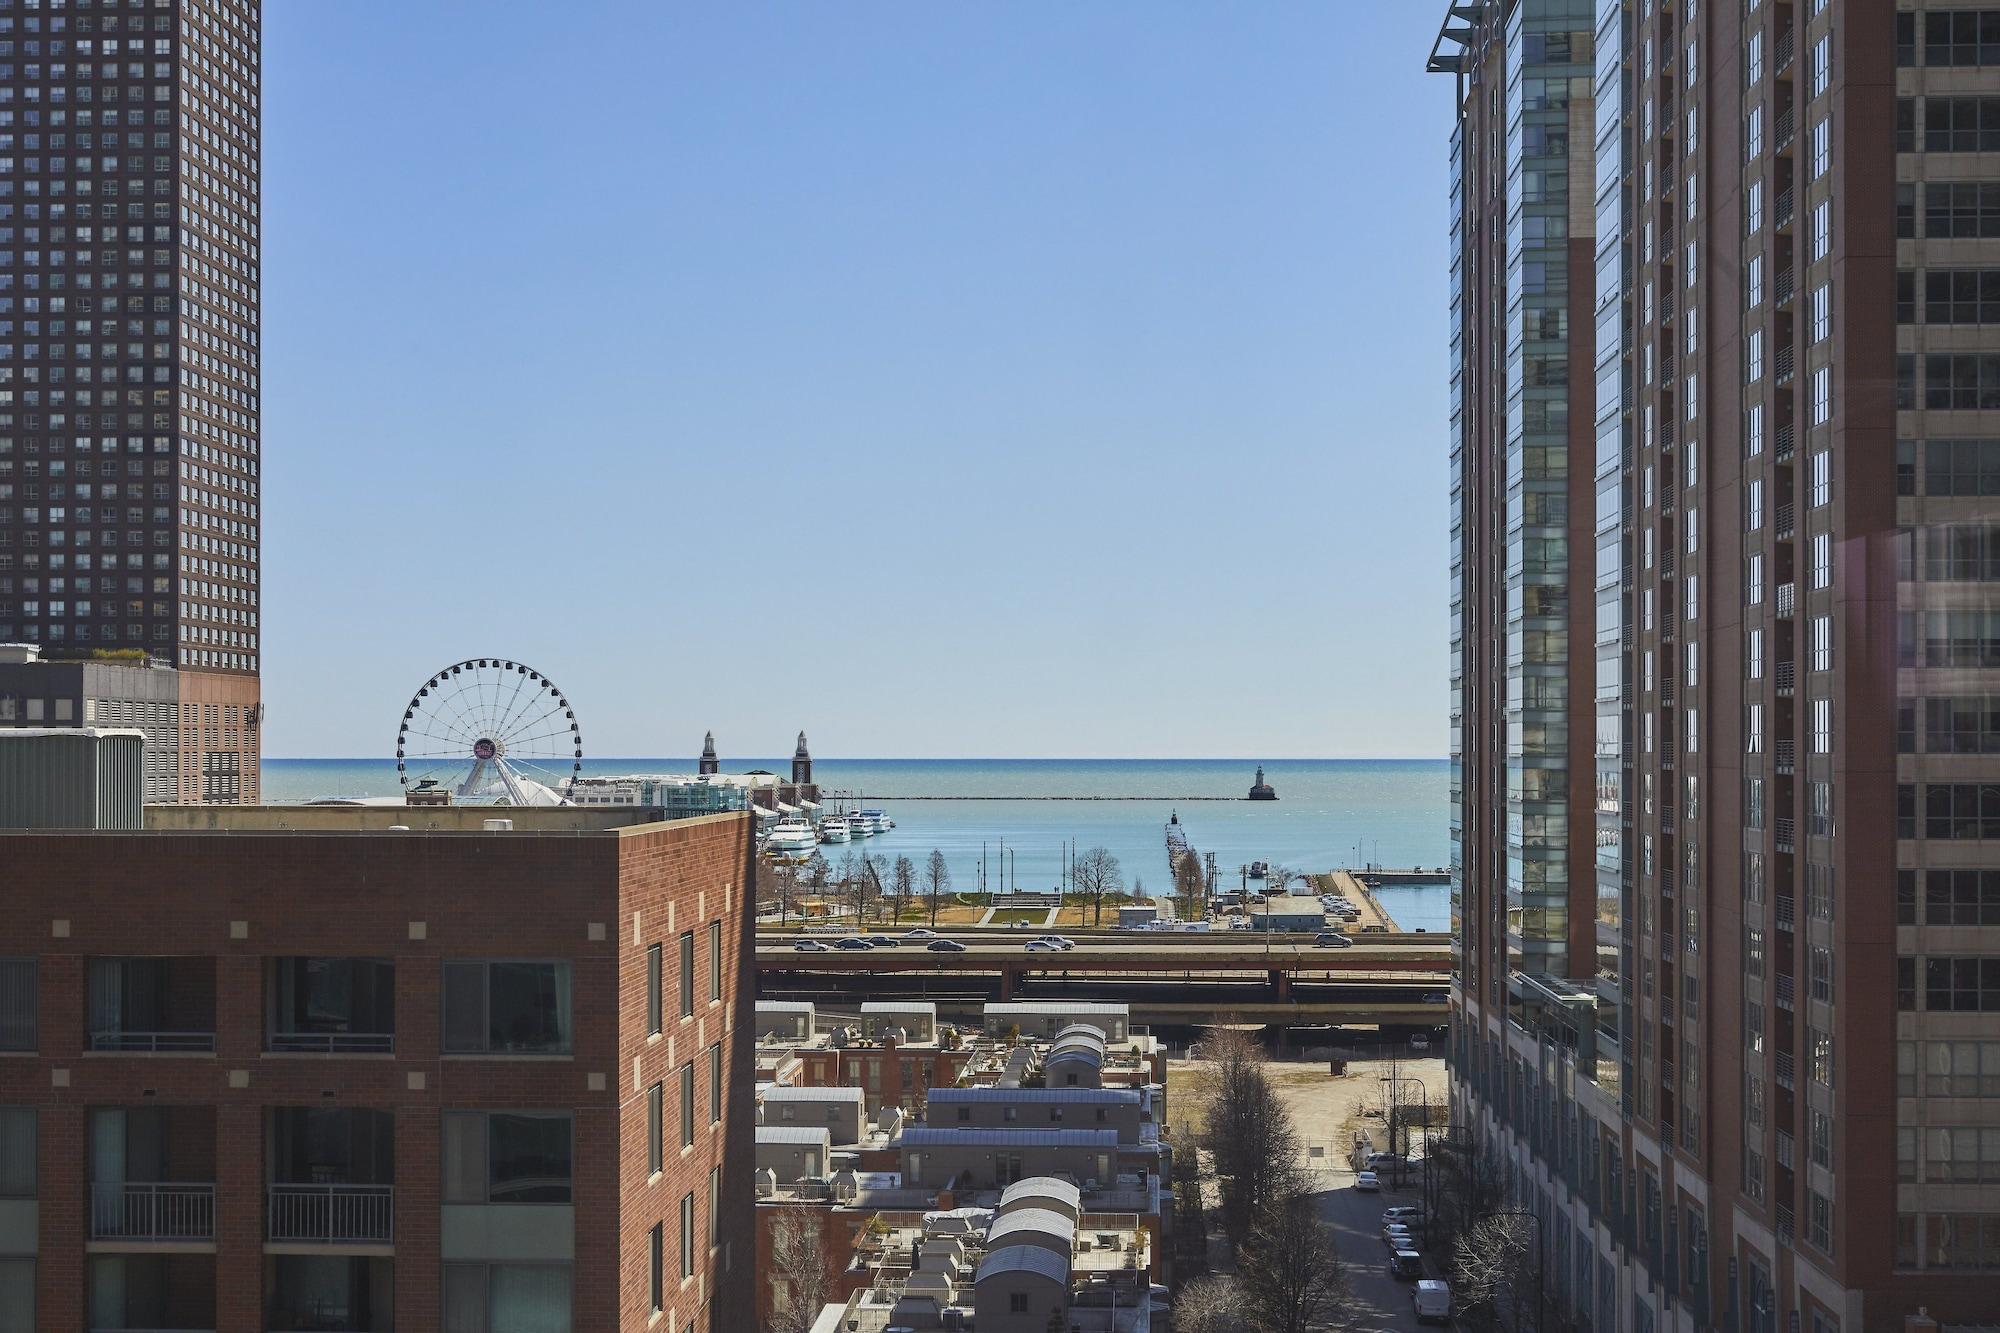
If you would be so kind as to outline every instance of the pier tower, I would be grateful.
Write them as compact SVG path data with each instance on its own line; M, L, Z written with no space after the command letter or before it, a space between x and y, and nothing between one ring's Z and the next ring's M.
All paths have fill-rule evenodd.
M804 786L812 783L812 761L805 732L800 731L792 763L791 779L794 785Z
M712 731L705 733L704 746L698 762L698 774L705 776L718 775L720 771L719 760Z

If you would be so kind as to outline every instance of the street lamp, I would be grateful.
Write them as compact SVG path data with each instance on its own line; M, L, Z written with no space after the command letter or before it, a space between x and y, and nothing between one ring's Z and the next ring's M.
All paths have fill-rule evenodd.
M1533 1224L1532 1232L1536 1243L1536 1300L1535 1323L1537 1333L1543 1333L1544 1325L1545 1251L1539 1215L1529 1210L1499 1210L1482 1215L1474 1221L1502 1217L1525 1218Z
M1402 1084L1416 1084L1420 1091L1421 1103L1427 1105L1427 1088L1422 1079L1415 1076L1402 1076L1386 1075L1380 1077L1380 1081L1390 1086L1387 1098L1387 1116L1390 1135L1390 1152L1396 1154L1396 1111L1398 1106L1396 1089ZM1404 1145L1407 1150L1409 1140L1406 1128L1404 1135ZM1428 1115L1426 1115L1426 1128L1428 1128Z

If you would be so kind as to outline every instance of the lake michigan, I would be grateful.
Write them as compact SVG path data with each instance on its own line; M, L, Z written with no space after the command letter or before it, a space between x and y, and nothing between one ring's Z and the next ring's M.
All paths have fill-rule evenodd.
M1118 857L1128 888L1136 878L1151 892L1170 892L1163 826L1176 813L1196 851L1215 854L1219 886L1237 886L1242 866L1255 860L1313 873L1367 863L1395 867L1442 867L1449 861L1448 764L1442 760L1279 760L1263 764L1278 801L1245 802L1257 765L1245 760L1109 760L845 759L815 759L815 778L827 792L845 791L888 811L898 827L870 839L823 849L835 863L849 849L922 863L934 847L945 854L956 890L977 888L983 858L989 883L1000 887L1000 849L1004 843L1009 886L1043 891L1059 884L1066 842L1082 850L1102 845ZM399 792L393 759L265 759L262 769L263 801L280 805L336 796L392 796ZM1449 929L1448 891L1433 886L1381 890L1381 903L1404 929ZM585 774L693 773L692 758L586 759ZM789 758L725 760L725 770L788 772ZM1101 799L998 799L1011 797L1064 797Z

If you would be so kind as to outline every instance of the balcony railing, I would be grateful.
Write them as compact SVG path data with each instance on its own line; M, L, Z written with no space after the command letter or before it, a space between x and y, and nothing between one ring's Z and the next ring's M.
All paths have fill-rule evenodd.
M1795 899L1788 895L1778 895L1775 900L1775 921L1776 929L1788 933L1795 933Z
M1774 603L1776 616L1781 619L1792 619L1796 610L1796 582L1787 582L1776 586Z
M1795 117L1793 109L1788 108L1776 117L1774 133L1774 147L1781 151L1790 145L1795 137Z
M1781 697L1794 695L1796 668L1794 662L1786 661L1775 664L1774 677L1776 693Z
M1795 993L1794 978L1787 974L1780 974L1776 977L1775 996L1777 1007L1791 1012L1795 1007Z
M209 1183L116 1182L92 1182L90 1232L92 1240L169 1241L207 1241L215 1238L215 1185Z
M1774 306L1782 308L1790 304L1796 294L1794 270L1789 267L1777 273L1773 286Z
M1789 1090L1795 1089L1794 1066L1793 1056L1788 1052L1779 1051L1775 1058L1775 1079L1779 1086Z
M1795 53L1795 30L1789 29L1776 40L1773 61L1773 74L1781 74L1792 65Z
M1795 349L1789 345L1777 350L1775 357L1775 383L1782 385L1791 381L1795 376Z
M267 1233L269 1241L335 1244L386 1244L393 1239L393 1187L389 1185L359 1185L273 1184L268 1187Z
M380 1033L333 1032L324 1033L289 1032L270 1034L267 1048L274 1053L324 1054L334 1055L361 1054L388 1054L394 1051L394 1034Z
M96 1051L135 1053L206 1053L215 1050L215 1034L211 1032L157 1032L104 1030L91 1032L91 1050Z
M1788 188L1777 195L1774 211L1775 226L1782 229L1791 223L1795 214L1795 191Z
M1795 772L1795 752L1796 742L1791 740L1779 740L1774 743L1774 757L1777 774L1788 775Z
M1795 820L1787 818L1775 819L1775 843L1777 851L1789 853L1794 851L1795 843Z
M1778 1165L1788 1170L1794 1169L1795 1160L1794 1137L1788 1132L1781 1129L1776 1131L1776 1158Z
M1776 430L1776 457L1778 462L1787 462L1794 456L1796 432L1794 423L1787 422Z

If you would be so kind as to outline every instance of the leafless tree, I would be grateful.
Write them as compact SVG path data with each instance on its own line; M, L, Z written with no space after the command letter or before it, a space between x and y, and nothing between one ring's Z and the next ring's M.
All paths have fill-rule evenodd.
M1251 1333L1244 1308L1244 1298L1238 1278L1230 1274L1217 1274L1196 1279L1185 1284L1176 1296L1173 1313L1173 1326L1177 1333Z
M1221 1221L1233 1244L1241 1245L1267 1207L1294 1190L1300 1144L1296 1130L1268 1077L1261 1048L1241 1032L1223 1030L1204 1041L1201 1052L1213 1067L1204 1139L1213 1156L1219 1181Z
M915 890L917 875L915 865L907 855L899 855L894 862L891 880L891 908L893 921L900 926L904 913Z
M1295 1170L1288 1191L1268 1202L1239 1255L1242 1293L1253 1327L1273 1333L1309 1333L1332 1328L1345 1321L1351 1302L1345 1271L1330 1231L1320 1218L1313 1198Z
M770 1333L808 1333L828 1299L830 1288L827 1260L821 1228L814 1210L804 1206L793 1206L782 1209L773 1224L770 1258L774 1288L781 1285L787 1297L781 1310L774 1299L773 1312L766 1325Z
M1101 923L1103 901L1109 894L1122 893L1124 884L1121 866L1117 858L1105 847L1099 846L1082 851L1074 860L1071 879L1077 891L1093 908L1093 925Z
M864 913L871 919L880 915L881 901L886 894L886 880L892 869L887 857L880 854L864 854L860 856L860 874L857 903L857 921Z
M780 927L788 926L790 912L799 887L799 872L797 867L788 863L773 864L760 861L758 867L760 886L764 881L764 877L768 875L770 885L774 889L780 910Z
M1453 1293L1470 1319L1488 1329L1504 1324L1515 1331L1531 1325L1538 1292L1535 1220L1513 1212L1482 1216L1464 1229L1450 1253Z
M1182 918L1195 919L1204 914L1197 909L1205 894L1205 877L1198 857L1193 852L1185 852L1177 860L1174 867L1176 897L1180 900Z
M822 907L831 884L832 868L822 854L815 851L805 865L805 877L807 886L813 895L822 901Z
M929 854L923 870L923 884L929 903L929 924L934 929L938 923L938 915L943 896L951 887L951 875L945 858L939 850L933 849Z

